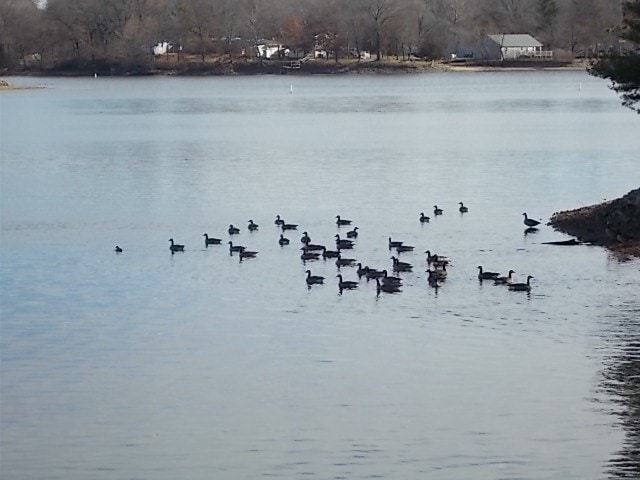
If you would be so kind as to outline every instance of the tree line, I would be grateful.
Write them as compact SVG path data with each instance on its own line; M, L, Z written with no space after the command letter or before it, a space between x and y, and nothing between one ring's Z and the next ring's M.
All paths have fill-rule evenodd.
M428 59L444 58L488 34L501 33L530 33L548 48L563 52L568 57L606 52L620 48L617 35L622 21L623 1L615 0L1 0L0 5L0 68L15 70L21 68L51 69L96 64L117 64L147 68L154 63L151 47L159 42L167 41L174 45L180 61L205 61L212 55L219 55L233 63L241 55L253 55L255 46L265 39L278 42L297 52L309 53L316 48L329 52L336 59L366 50L378 59L385 57L406 58L410 55Z

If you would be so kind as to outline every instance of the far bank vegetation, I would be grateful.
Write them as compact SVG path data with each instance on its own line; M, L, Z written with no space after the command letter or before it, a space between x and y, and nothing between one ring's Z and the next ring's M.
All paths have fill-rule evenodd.
M163 70L190 73L226 73L254 68L268 70L273 63L294 59L343 65L368 61L393 60L399 62L466 59L487 35L499 33L528 33L543 43L545 49L553 51L555 59L568 61L578 57L590 57L624 48L615 33L622 17L621 2L608 0L0 0L0 71L15 73L34 71L69 73L145 74ZM269 57L259 46L276 45L277 51Z

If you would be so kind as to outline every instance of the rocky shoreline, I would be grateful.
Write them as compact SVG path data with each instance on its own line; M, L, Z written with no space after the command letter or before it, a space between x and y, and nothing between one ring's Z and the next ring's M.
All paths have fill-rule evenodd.
M581 242L603 246L622 256L629 257L640 257L640 187L617 199L594 205L554 213L548 224L557 230L575 237Z

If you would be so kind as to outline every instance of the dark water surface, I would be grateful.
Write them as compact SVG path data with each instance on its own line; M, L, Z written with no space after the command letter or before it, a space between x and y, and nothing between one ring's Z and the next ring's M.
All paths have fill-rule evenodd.
M640 349L639 262L622 261L595 247L554 248L540 243L565 238L543 225L537 233L524 235L523 211L545 222L554 211L611 199L639 186L639 116L623 108L605 83L580 72L536 73L396 75L392 76L96 79L13 79L14 84L45 84L45 89L0 92L2 245L1 296L1 475L3 479L345 478L429 479L580 479L633 478L640 475L640 388L638 380ZM417 247L400 258L415 265L400 293L376 295L375 283L362 280L358 289L339 294L334 261L300 262L299 239L305 229L315 242L332 246L333 235L350 229L334 225L337 213L354 221L360 232L355 249L344 254L372 267L391 269L389 235ZM533 274L531 293L517 293L477 279L477 265L504 273L513 268L518 282ZM451 257L448 278L437 292L427 286L424 249ZM228 254L226 227L232 223L243 230L232 240L259 252L257 258L243 261ZM279 247L275 214L300 225L287 247ZM326 277L325 284L308 289L304 281L306 269ZM431 216L435 203L446 211L423 226L417 221L421 210ZM223 246L204 247L202 233L223 239ZM170 255L168 239L187 245L184 253ZM340 269L347 280L357 279L354 267ZM255 233L245 229L250 218L261 226ZM460 200L470 207L467 215L456 211Z

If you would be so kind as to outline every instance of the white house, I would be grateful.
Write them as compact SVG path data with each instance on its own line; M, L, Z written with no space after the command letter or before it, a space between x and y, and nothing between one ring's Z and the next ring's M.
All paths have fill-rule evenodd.
M505 60L523 58L551 58L551 51L547 51L543 50L543 45L537 40L529 34L496 34L494 35L488 35L491 44L489 49L498 53L501 59Z
M172 46L169 42L163 41L165 42L160 42L152 47L153 54L156 55L162 55L166 54L171 50Z
M283 45L278 43L270 42L266 42L257 45L256 48L257 50L256 55L259 57L268 59L278 55L283 49Z

